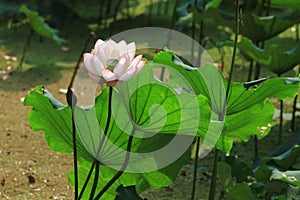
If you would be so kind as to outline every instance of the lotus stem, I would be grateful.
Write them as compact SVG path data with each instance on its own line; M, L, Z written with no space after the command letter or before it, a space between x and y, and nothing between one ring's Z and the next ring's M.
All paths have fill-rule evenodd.
M191 200L193 200L195 199L196 183L197 181L198 157L200 146L200 137L197 137L196 146L195 158L194 163L193 181L192 190ZM197 60L196 67L200 66L201 49L202 41L204 37L203 36L204 24L203 19L200 24L199 39L198 43L199 41L200 46L198 50L198 56ZM203 3L203 8L204 8L206 4L206 0ZM197 0L195 0L195 6L197 9ZM193 28L195 29L195 24L192 25L194 26ZM195 20L193 20L193 23L195 23ZM194 35L194 31L193 29L193 33ZM192 48L194 46L193 44ZM193 56L193 51L192 54Z
M95 193L98 183L99 175L100 167L100 163L99 161L95 159L96 160L95 163L95 174L92 188L90 194L89 200L92 200L94 197Z
M292 118L291 123L291 130L294 131L295 129L295 121L296 117L297 105L298 95L296 95L294 99L293 106Z
M297 105L298 95L296 95L294 99L293 106L292 118L291 123L291 128L290 128L293 132L295 128L295 121L296 117ZM297 24L296 27L296 41L299 42L299 24ZM300 73L300 66L297 67L299 67L298 72L299 75Z
M72 137L73 155L74 174L74 190L75 188L74 199L77 200L78 198L78 172L77 153L77 149L76 132L75 117L75 111L74 109L76 105L76 98L71 89L71 87L68 87L68 91L66 95L67 100L68 104L71 108L72 116Z
M195 15L193 15L192 18L192 37L193 41L192 39L191 54L191 63L194 64L194 46L195 34L196 26ZM197 0L195 0L194 2L194 6L196 10L197 8Z
M212 174L212 178L210 187L209 196L209 200L214 200L215 194L216 183L217 175L218 166L217 168L218 159L218 155L219 151L218 149L215 149L214 157L214 161Z
M280 118L279 129L278 140L278 144L280 144L282 137L283 122L283 100L280 100Z
M95 166L96 161L95 163L94 161L91 167L87 177L82 188L80 193L78 197L78 199L81 199L87 186L91 176Z
M230 71L229 75L227 88L226 91L226 97L227 99L230 91L230 87L233 74L235 61L237 45L239 32L239 0L236 0L236 4L235 17L235 26L236 33L235 31L234 47L232 57Z
M163 0L159 0L157 4L159 4L156 6L158 6L157 11L157 15L158 17L161 13L161 6L162 2L161 1Z
M239 0L236 0L235 3L236 8L235 11L235 32L234 47L232 57L230 70L227 87L226 90L226 101L228 100L229 96L231 82L233 73L235 60L236 54L237 45L239 32ZM209 200L214 200L215 194L216 183L218 167L217 166L218 160L218 156L219 150L217 149L215 149L214 161L213 168L211 183L210 185ZM226 106L224 106L224 109L226 109Z
M197 179L198 160L198 156L200 147L200 137L197 137L196 146L196 150L194 164L193 180L192 190L191 199L192 200L196 199L195 198L196 185Z
M86 42L78 59L77 64L73 72L73 74L69 84L68 89L67 96L66 94L68 104L71 108L72 112L72 130L73 150L73 155L74 175L74 187L75 191L74 198L76 200L78 199L78 175L77 156L77 150L76 133L76 129L74 117L74 112L75 112L74 108L76 104L76 98L71 88L72 88L75 78L77 74L82 57L90 41L94 35L94 33L90 33L90 34Z
M168 13L169 5L169 0L166 0L165 9L164 13L165 12L166 15Z
M18 66L17 71L21 71L22 70L22 66L24 61L27 50L27 48L29 45L32 37L34 33L34 29L33 31L32 27L28 36L22 52L22 56L20 60L20 62Z
M125 159L123 164L121 168L115 175L102 189L97 195L94 200L96 200L100 199L103 195L115 182L124 172L128 165L130 157L132 143L134 136L135 131L135 127L134 127L129 137L127 145L127 149Z
M73 87L73 83L74 81L80 66L81 61L83 57L83 55L86 50L88 45L92 39L94 36L94 38L96 37L94 32L90 32L90 33L83 47L80 55L77 61L76 67L74 69L73 74L71 78L71 80L69 84L69 88L72 88Z
M254 62L252 58L249 65L249 69L247 81L251 81L251 79L253 71L253 66Z
M167 47L169 47L171 36L172 30L174 27L175 22L176 18L176 9L178 5L179 1L180 0L176 0L175 3L173 10L173 14L172 14L170 27L171 31L170 29L169 34L167 42ZM163 81L165 72L165 67L161 67L162 69L160 76L160 80ZM167 0L166 9L169 1L169 0Z
M111 25L110 34L108 35L112 36L113 35L114 27L116 22L118 11L120 7L123 0L118 0L118 2L116 6L115 5L115 10L113 18L113 21ZM110 0L109 2L111 2Z

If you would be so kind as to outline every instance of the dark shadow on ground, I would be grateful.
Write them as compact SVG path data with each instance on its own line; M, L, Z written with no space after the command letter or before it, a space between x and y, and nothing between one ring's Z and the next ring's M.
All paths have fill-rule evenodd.
M35 66L24 71L20 72L11 72L7 80L0 80L0 90L11 91L26 91L38 85L46 85L57 82L61 79L62 75L66 70L70 70L70 68L51 64L45 64L41 66Z

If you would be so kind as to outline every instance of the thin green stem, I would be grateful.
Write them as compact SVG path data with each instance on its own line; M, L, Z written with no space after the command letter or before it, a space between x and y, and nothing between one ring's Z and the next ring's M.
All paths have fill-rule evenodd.
M27 48L29 45L32 37L34 33L34 29L33 31L32 27L28 36L22 52L22 56L20 60L20 62L18 66L17 70L20 71L22 70L22 66L24 61L27 50Z
M254 162L256 162L256 160L258 157L258 138L256 134L254 137Z
M197 59L196 66L199 66L200 68L201 61L201 57L202 49L201 45L203 45L203 40L204 36L203 31L204 33L204 20L201 20L200 25L199 36L198 41L200 45L198 51L198 55ZM202 5L203 9L204 9L207 2L208 1L204 0L203 4Z
M147 22L147 25L151 25L152 15L153 4L153 0L150 0L149 10Z
M123 0L119 0L117 3L116 7L115 8L114 16L113 17L113 21L110 28L110 34L108 35L112 36L113 34L114 29L117 18L117 15L120 7Z
M298 43L299 39L299 22L296 26L296 40Z
M95 198L95 200L96 200L100 199L103 195L115 182L123 173L127 167L129 162L131 150L132 142L134 137L135 129L134 127L129 137L127 145L127 149L125 159L123 164L121 168L115 175L102 189L97 195Z
M73 74L68 87L68 91L66 95L67 100L68 104L71 108L72 112L72 135L73 155L74 175L74 188L75 190L74 195L74 199L77 200L78 198L78 173L77 154L77 150L76 133L76 129L74 115L75 117L75 112L74 108L75 108L77 102L76 97L72 90L72 87L79 68L79 67L83 54L85 51L93 35L95 34L91 33L86 41L86 42L78 59L77 64L73 72Z
M78 198L78 172L77 155L77 149L76 134L75 121L74 117L75 113L74 106L72 109L72 132L73 148L73 157L74 173L74 189L75 187L74 199L77 200Z
M126 0L126 10L127 18L129 21L130 17L130 9L129 0Z
M70 107L71 107L72 127L72 138L73 152L73 156L74 174L74 190L75 188L74 199L77 200L78 198L78 172L77 153L77 146L76 135L75 116L75 109L74 109L77 103L77 99L70 86L69 85L68 90L66 96L67 102ZM71 83L69 84L72 84L72 80Z
M93 185L91 190L89 200L92 200L94 197L95 193L98 183L99 175L100 167L100 163L99 161L95 159L96 160L95 163L95 173Z
M169 9L168 10L169 6L169 0L167 0L165 6L165 12L164 10L165 14L167 14Z
M297 105L298 95L296 95L294 99L293 106L292 118L291 125L291 130L294 131L295 127L295 123L296 115Z
M94 161L90 169L87 177L82 188L80 193L78 197L78 199L81 199L87 186L93 171L95 166L95 162Z
M270 12L271 4L271 0L267 0L267 5L266 12L266 16L269 16Z
M235 13L235 34L234 47L232 56L231 65L226 92L226 101L228 101L230 90L231 82L233 74L234 68L235 59L236 55L237 44L239 31L239 0L236 0L235 5L236 6ZM218 158L218 153L219 153L218 149L215 149L214 162L212 176L210 187L209 196L209 200L214 200L215 194L216 183L218 167L217 168ZM226 106L223 106L224 111L223 112L219 118L221 118L222 121L224 116L223 116L225 112ZM226 103L225 101L224 104Z
M167 47L169 47L171 36L172 30L174 26L176 18L176 9L178 5L179 1L180 0L176 0L175 3L172 16L171 21L169 34L167 42ZM165 68L166 67L161 67L162 71L161 69L160 80L162 81L164 80Z
M102 24L103 18L104 5L105 1L103 0L101 1L100 2L99 7L98 22L97 29L101 29L100 28Z
M194 64L194 50L195 52L194 47L195 34L196 28L196 24L195 15L193 15L192 24L192 37L193 41L192 39L191 54L191 63ZM194 1L194 6L196 10L197 8L197 2L199 1L195 0Z
M87 184L91 176L91 171L92 173L94 166L95 168L95 175L93 184L89 199L93 199L95 194L98 183L100 168L100 161L97 160L97 158L100 152L101 148L103 144L108 131L111 119L112 108L111 108L113 88L110 86L109 85L109 89L108 108L108 113L107 120L104 132L104 136L102 137L96 153L95 160L94 159L93 164L91 167L89 174L86 179L85 182L85 184ZM84 187L81 192L83 194L85 187ZM82 196L81 194L80 198Z
M161 0L159 0L157 3L157 16L158 16L162 13L160 12L161 10L161 4L162 4Z
M90 32L90 33L83 47L80 55L77 61L76 67L74 69L73 74L70 81L69 86L69 88L72 88L73 87L73 83L74 81L80 66L81 61L83 57L83 55L92 39L92 38L96 38L95 34L94 32Z
M294 131L295 127L296 112L297 108L298 95L296 95L294 99L293 106L292 118L291 123L291 130ZM299 24L297 24L296 27L296 41L299 42ZM300 66L298 66L298 74L296 75L299 75L300 73Z
M278 140L278 144L280 144L282 137L283 122L283 100L280 100L280 116L279 129ZM280 75L282 74L277 74L278 77L282 76Z
M103 137L102 137L99 145L98 148L96 155L96 159L97 158L103 145L105 138L106 140L106 136L108 133L108 131L111 119L112 111L112 99L113 87L111 86L109 86L109 90L108 107L108 113L106 125L104 130L104 134Z
M198 157L200 146L200 137L197 137L196 146L196 151L194 163L193 181L192 189L191 200L194 200L195 198L196 184L197 180L197 176L198 162Z
M217 149L215 149L214 158L214 162L212 175L212 179L210 187L209 196L209 200L214 200L215 194L216 183L217 175L217 168L218 158L218 154L219 150Z
M282 137L283 122L283 100L280 100L280 116L279 131L278 140L278 144L280 144Z
M200 146L200 137L197 137L196 146L195 158L194 163L193 181L192 189L191 200L194 200L195 198L196 187L197 177L198 161L198 157ZM198 51L198 55L195 67L200 67L201 60L200 62L201 56L202 48L201 46L203 41L204 21L202 20L200 24L199 36L199 40L198 41L200 45ZM205 6L207 2L208 1L204 0L202 7L205 8ZM195 0L195 7L197 10L197 0ZM193 23L195 23L195 19L194 18ZM195 28L195 24L193 24L194 27L192 28ZM194 31L193 29L193 35L194 33L195 29ZM192 54L193 56L193 51Z
M235 61L237 45L239 32L239 0L236 0L236 4L235 19L235 27L236 33L235 31L234 47L232 57L230 71L229 75L227 88L226 91L226 98L228 98L230 90L230 86L233 74Z

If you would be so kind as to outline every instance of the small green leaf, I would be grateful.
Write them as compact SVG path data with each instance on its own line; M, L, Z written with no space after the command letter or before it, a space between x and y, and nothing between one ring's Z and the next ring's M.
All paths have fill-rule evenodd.
M217 8L220 4L222 1L223 0L213 0L209 2L205 5L205 9L207 10L213 8Z
M20 14L21 13L24 13L28 19L31 26L34 31L40 35L43 36L47 37L53 40L58 44L60 45L61 44L65 41L64 40L60 38L57 34L58 31L57 30L52 28L46 23L45 23L43 18L39 16L38 12L34 11L31 11L31 10L27 8L27 6L23 4L19 9Z
M249 166L244 162L240 159L233 156L226 156L225 161L226 163L230 165L232 169L231 172L231 176L235 178L236 182L242 183L243 182L247 182L249 181L249 177L253 177L253 173Z
M224 162L218 162L218 173L222 186L223 187L225 191L234 186L232 185L234 184L231 176L232 171L231 170L231 166L228 164Z
M227 193L225 194L233 200L248 200L252 198L252 194L250 186L246 183L239 183L232 187L231 190Z
M272 173L272 172L268 166L264 163L264 162L260 164L259 167L255 168L254 171L254 176L257 181L265 181L269 180Z
M300 133L299 135L300 130L298 127L293 134L278 147L273 150L270 154L269 156L281 169L285 169L286 170L291 168L295 163L299 157L300 153Z

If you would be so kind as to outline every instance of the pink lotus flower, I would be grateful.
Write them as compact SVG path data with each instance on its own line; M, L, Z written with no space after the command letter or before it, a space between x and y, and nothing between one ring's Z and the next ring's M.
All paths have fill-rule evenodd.
M146 62L141 60L144 55L139 55L134 58L136 50L136 47L134 42L128 44L123 40L117 43L110 38L107 42L100 39L96 42L94 49L89 53L84 53L84 64L88 71L90 78L98 83L106 83L111 86L115 86L119 82L126 81L130 79L141 71L144 66Z

